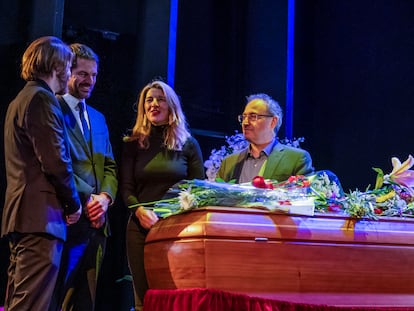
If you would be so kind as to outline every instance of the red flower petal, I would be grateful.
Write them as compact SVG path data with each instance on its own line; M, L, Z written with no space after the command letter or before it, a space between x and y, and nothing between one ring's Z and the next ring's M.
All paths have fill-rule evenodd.
M254 177L252 181L252 185L257 188L267 188L267 186L263 177L261 176L257 176L255 177Z

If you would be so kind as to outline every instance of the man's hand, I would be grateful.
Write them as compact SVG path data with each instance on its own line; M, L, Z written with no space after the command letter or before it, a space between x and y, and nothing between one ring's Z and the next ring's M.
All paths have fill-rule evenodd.
M98 229L102 227L105 223L106 219L105 214L103 215L98 219L94 221L91 221L91 226L96 229Z
M141 206L135 211L136 218L137 217L140 222L141 225L146 229L150 229L159 219L157 215L151 210L148 210Z
M79 219L81 215L82 211L82 206L80 206L78 210L74 213L69 215L66 215L66 221L68 225L70 225L76 223Z
M111 199L106 194L102 193L97 195L93 194L88 202L86 206L86 213L89 220L91 221L92 227L96 228L100 228L105 222L105 215L108 209L109 203L110 205Z

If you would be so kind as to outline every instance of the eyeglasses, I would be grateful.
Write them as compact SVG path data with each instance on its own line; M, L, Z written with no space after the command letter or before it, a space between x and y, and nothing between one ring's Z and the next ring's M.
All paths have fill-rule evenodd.
M253 113L251 114L246 114L238 115L238 121L241 123L247 118L249 122L256 121L261 118L270 117L274 117L273 115L269 115L257 114Z

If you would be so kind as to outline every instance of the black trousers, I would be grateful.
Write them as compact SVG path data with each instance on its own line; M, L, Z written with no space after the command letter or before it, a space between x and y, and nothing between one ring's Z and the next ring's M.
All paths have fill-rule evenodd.
M59 273L53 297L49 311L67 310L76 311L80 310L93 311L95 306L95 301L97 282L104 255L106 244L106 238L103 232L100 230L89 228L85 231L73 233L68 230L68 235L67 240L64 245Z
M133 215L130 216L127 226L126 235L126 242L128 262L129 268L132 276L134 293L135 305L135 310L141 310L143 303L145 294L148 289L148 285L145 271L144 262L144 250L145 240L148 230L144 229L139 223L138 219Z

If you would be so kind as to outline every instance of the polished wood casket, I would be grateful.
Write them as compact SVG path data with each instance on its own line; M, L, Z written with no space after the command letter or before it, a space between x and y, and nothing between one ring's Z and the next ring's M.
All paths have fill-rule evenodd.
M338 215L318 214L311 216L279 214L253 208L211 207L196 209L161 220L149 231L145 247L145 266L150 289L210 288L287 301L342 306L414 306L414 221L409 219L383 217L379 220L358 220Z

